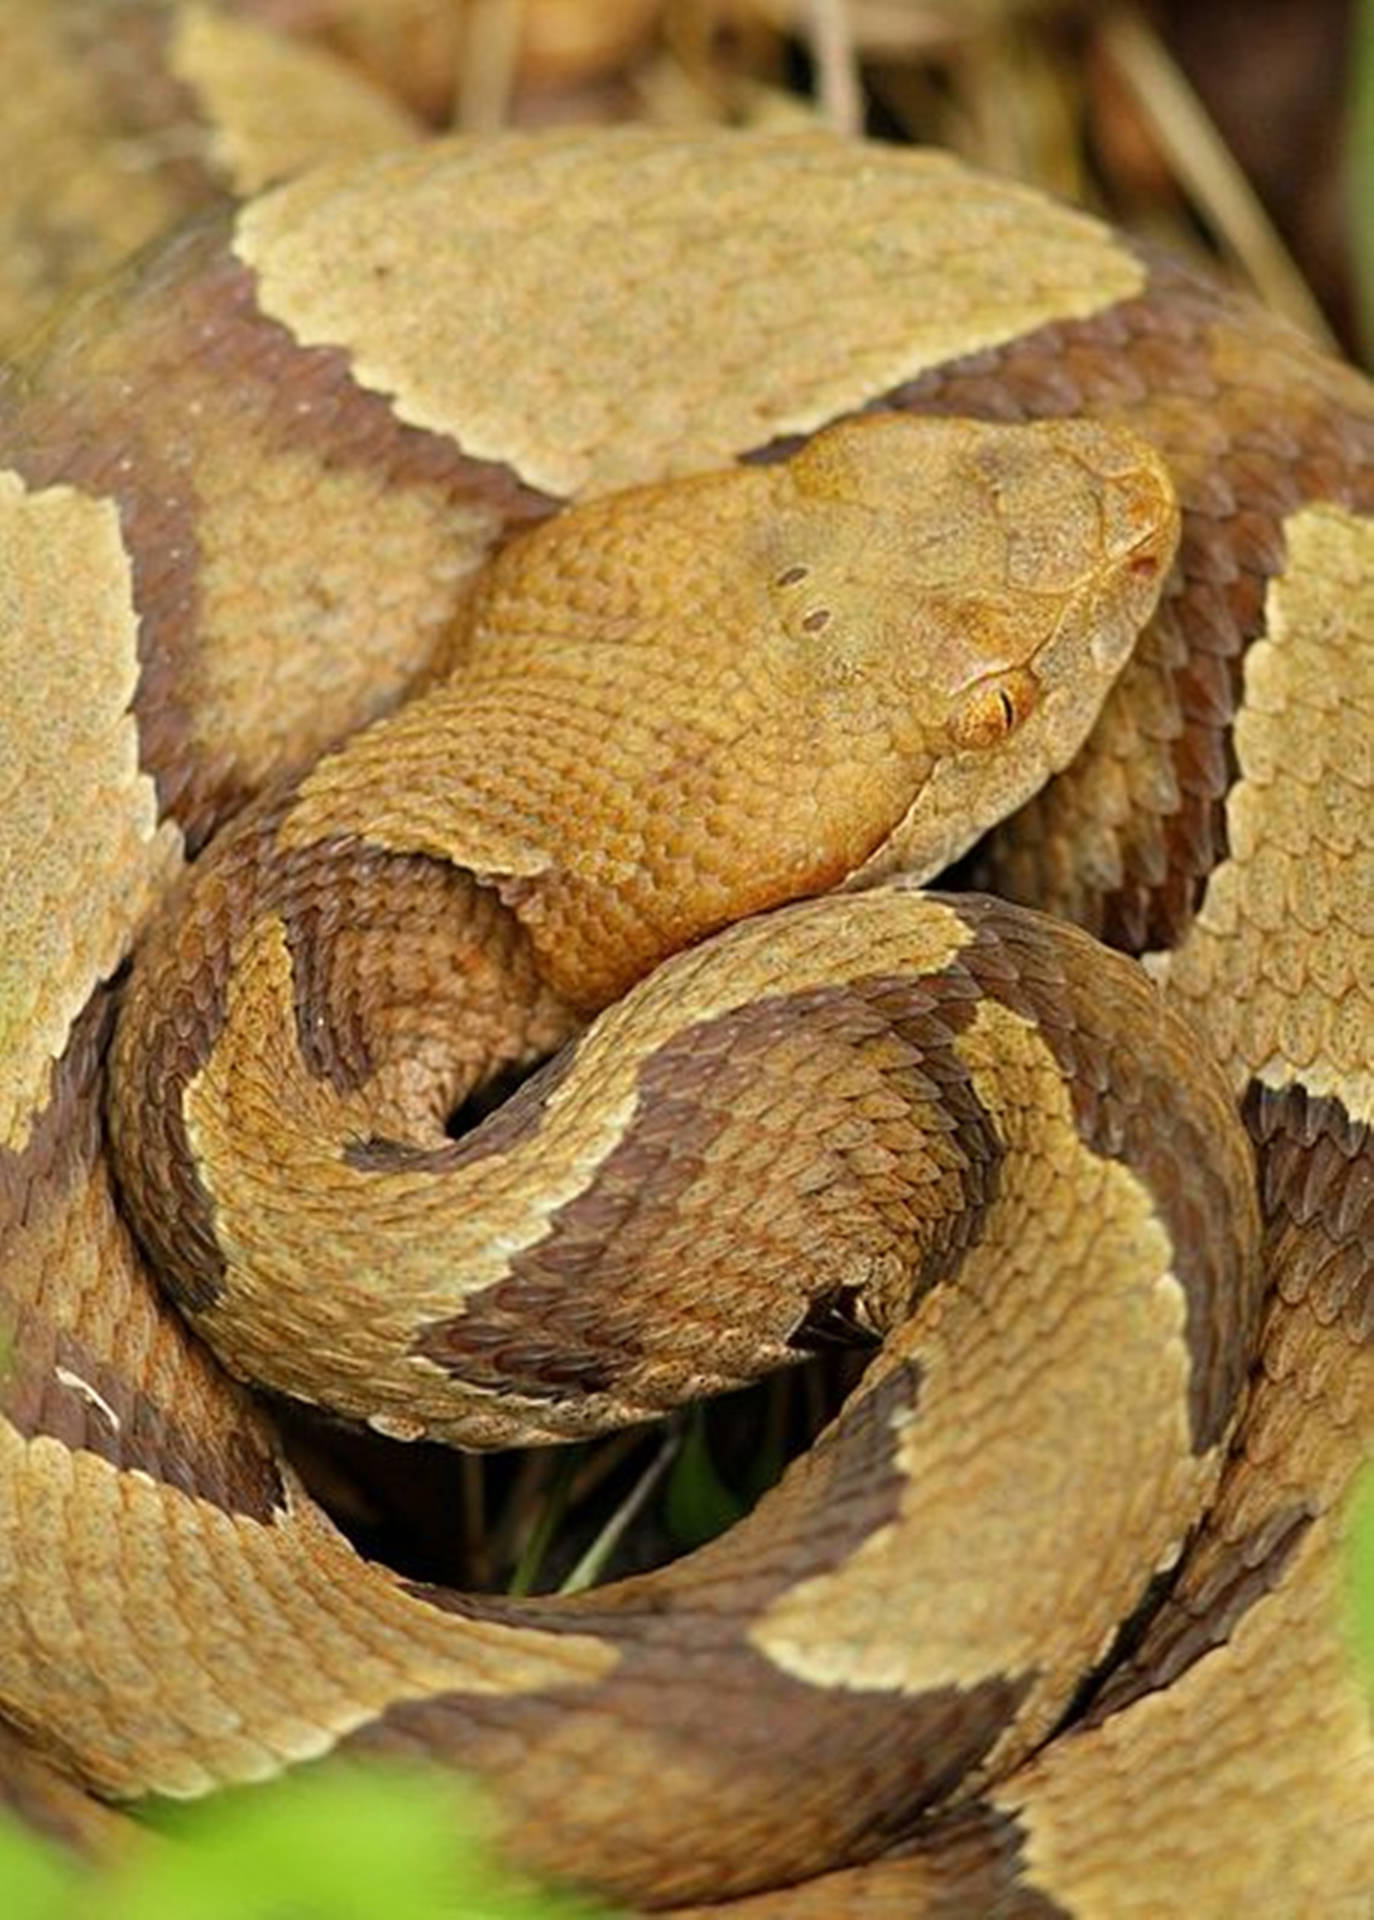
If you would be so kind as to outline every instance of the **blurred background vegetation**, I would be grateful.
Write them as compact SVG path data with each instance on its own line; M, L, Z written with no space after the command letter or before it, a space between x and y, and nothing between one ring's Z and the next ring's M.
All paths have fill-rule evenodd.
M1217 261L1317 335L1374 353L1374 9L1369 0L1153 0L1153 4L1110 4L1103 0L474 0L438 6L431 0L344 0L352 43L397 68L413 59L411 33L433 35L430 71L443 79L418 102L429 118L469 130L578 120L776 126L819 119L837 130L948 146L977 163L1037 184L1184 251ZM244 0L256 13L284 20L310 12L313 0ZM385 30L366 25L374 10L388 19Z

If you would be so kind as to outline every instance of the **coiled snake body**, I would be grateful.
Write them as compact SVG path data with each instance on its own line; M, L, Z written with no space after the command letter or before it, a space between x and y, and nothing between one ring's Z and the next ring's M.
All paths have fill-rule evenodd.
M726 1901L751 1914L1363 1914L1374 1886L1374 1744L1344 1633L1342 1552L1351 1485L1372 1441L1373 417L1368 386L1273 323L1085 219L936 157L827 142L622 133L431 147L302 180L186 230L68 310L0 386L0 617L7 660L5 965L0 1058L0 1792L62 1832L99 1837L102 1801L201 1792L339 1751L420 1755L491 1779L515 1849L541 1868L654 1908ZM683 1562L590 1595L516 1603L424 1589L358 1557L299 1486L242 1378L400 1437L516 1445L641 1419L793 1359L840 1326L883 1341L842 1417L743 1524ZM486 1076L554 1056L500 1111L456 1141L445 1122ZM963 856L971 894L917 887Z

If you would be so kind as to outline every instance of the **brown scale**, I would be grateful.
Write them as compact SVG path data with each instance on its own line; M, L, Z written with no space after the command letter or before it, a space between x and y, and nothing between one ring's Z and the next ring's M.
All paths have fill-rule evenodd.
M642 1115L584 1192L552 1218L546 1238L513 1260L510 1278L467 1300L455 1319L425 1328L416 1348L460 1377L530 1393L566 1387L600 1390L616 1379L616 1347L631 1366L642 1351L637 1313L618 1329L613 1303L678 1252L661 1245L676 1212L787 1023L807 1021L856 1050L885 1031L912 1052L883 1074L914 1108L930 1100L946 1115L963 1171L947 1217L893 1184L890 1234L912 1276L905 1297L864 1301L860 1326L879 1335L930 1288L956 1271L996 1193L1001 1147L951 1045L987 996L1032 1019L1066 1074L1081 1135L1093 1150L1136 1168L1165 1207L1189 1308L1194 1439L1199 1451L1216 1443L1230 1421L1246 1372L1257 1305L1244 1234L1218 1240L1208 1225L1228 1212L1226 1192L1207 1151L1205 1116L1162 1132L1153 1118L1166 1107L1167 1071L1120 1041L1108 1049L1073 1011L1086 1005L1086 982L1072 978L1073 953L1035 937L1036 926L1011 919L989 902L968 902L962 909L980 928L978 938L946 975L914 982L877 978L744 1010L682 1036L647 1062L638 1089ZM810 1246L822 1219L800 1214L794 1240L773 1217L745 1266L760 1297L753 1305L743 1287L720 1304L722 1342L735 1316L762 1315L814 1263ZM857 1182L842 1201L852 1224L877 1207L873 1192ZM794 1346L826 1289L812 1279L810 1303L788 1339ZM919 1155L895 1130L890 1145L894 1168ZM655 1195L652 1211L638 1204L646 1189ZM1130 1032L1123 1006L1115 1029Z
M1230 1422L1247 1374L1258 1309L1255 1278L1243 1230L1218 1238L1210 1229L1229 1210L1225 1186L1209 1160L1204 1112L1163 1129L1157 1119L1166 1109L1168 1064L1161 1065L1137 1039L1122 1006L1116 1034L1131 1036L1103 1043L1073 1010L1087 1004L1088 982L1072 977L1079 949L1063 952L1039 938L1039 922L1011 920L987 902L966 910L984 920L989 933L962 957L977 987L1032 1019L1064 1071L1080 1133L1094 1151L1132 1165L1161 1201L1176 1251L1175 1272L1188 1300L1188 1334L1193 1362L1189 1402L1194 1445L1200 1450L1216 1443ZM1092 983L1107 999L1112 989L1105 977Z
M629 1753L632 1772L672 1767L708 1737L727 1759L705 1833L683 1826L690 1814L677 1808L678 1841L696 1864L682 1890L694 1890L698 1870L715 1893L760 1882L783 1866L764 1843L747 1864L717 1853L722 1813L753 1830L765 1807L785 1790L795 1811L786 1847L787 1873L806 1872L823 1847L863 1859L918 1831L912 1807L947 1792L954 1777L923 1769L922 1755L958 1751L970 1765L1011 1723L1025 1676L909 1697L868 1697L866 1719L848 1688L819 1693L764 1666L736 1638L733 1622L758 1616L802 1576L835 1565L889 1523L903 1488L887 1453L896 1410L921 1410L920 1364L896 1366L861 1392L848 1413L758 1512L771 1547L762 1558L737 1533L646 1581L572 1602L480 1603L418 1589L441 1608L537 1623L555 1632L594 1629L621 1647L621 1665L597 1695L606 1752ZM552 1861L560 1854L559 1821L586 1817L574 1785L583 1736L547 1724L542 1702L492 1702L456 1694L392 1708L348 1745L365 1752L451 1752L455 1761L493 1769ZM990 904L975 909L986 932L969 973L916 983L909 1012L930 1065L931 1037L951 1029L950 1011L977 1003L970 975L1049 1016L1072 1076L1089 1082L1082 1109L1102 1138L1114 1125L1096 1106L1094 1048L1086 1026L1062 1017L1064 992L1081 1007L1101 981L1096 960L1066 982L1061 943L1022 925L1009 910ZM1185 1191L1196 1164L1212 1147L1201 1111L1197 1132L1184 1127L1170 1138L1171 1160L1152 1169L1152 1185L1183 1218L1198 1202ZM654 1813L616 1813L617 1782L598 1778L597 1791L626 1832L626 1884ZM864 1725L870 1742L837 1812L831 1765L855 1761ZM900 988L884 980L869 983L875 1003L897 1024L903 1020ZM1158 1105L1162 1096L1128 1068L1121 1082L1128 1105ZM710 1659L716 1683L708 1700L680 1681L696 1665ZM1131 1159L1141 1150L1135 1128L1119 1126L1117 1151ZM783 1015L804 1020L806 1003L775 1009L774 1033ZM983 1885L970 1858L966 1888ZM894 1766L910 1791L893 1795ZM1009 936L1013 958L1000 952L1001 935Z
M225 1423L219 1374L178 1322L162 1314L146 1285L103 1160L98 1077L111 1022L109 995L101 991L78 1022L55 1080L54 1092L22 1156L0 1151L0 1257L6 1274L0 1321L7 1363L0 1373L0 1413L25 1437L46 1435L233 1512L269 1521L284 1497L274 1449L245 1405L236 1424Z
M214 867L188 874L165 906L163 925L177 927L177 939L147 940L113 1062L113 1110L122 1188L157 1272L179 1302L200 1310L214 1303L225 1266L215 1235L213 1209L187 1138L183 1094L210 1057L224 1020L231 972L245 936L261 917L279 917L294 961L297 1047L310 1073L345 1094L366 1088L371 1122L385 1138L391 1102L381 1048L399 1055L399 1112L414 1125L413 1074L422 1073L432 1086L431 1128L441 1138L449 1116L471 1088L509 1066L528 1067L571 1031L571 1017L535 974L521 930L499 903L460 870L419 856L391 854L349 838L282 850L276 834L295 797L290 788L253 806L217 843ZM124 1042L146 1007L159 1009L151 1046Z
M989 1804L974 1802L958 1814L925 1822L910 1840L896 1844L879 1863L825 1874L805 1885L746 1897L728 1906L729 1920L832 1920L839 1914L851 1920L972 1920L972 1916L989 1916L989 1920L1072 1920L1066 1908L1023 1882L1026 1832L1018 1821ZM719 1920L720 1908L692 1906L676 1909L682 1920Z
M51 308L181 221L342 151L360 154L407 143L418 130L396 93L452 86L455 54L437 4L419 0L407 32L397 32L395 18L367 23L352 0L311 6L301 17L286 21L271 0L232 0L210 9L176 0L45 0L8 7L0 18L0 70L17 77L0 145L0 343L7 351L29 334ZM370 64L390 67L395 93L369 85L360 72Z
M1011 1676L907 1699L815 1689L780 1672L741 1640L736 1627L792 1584L798 1572L835 1566L896 1511L902 1486L891 1465L890 1426L894 1413L919 1401L919 1379L903 1367L859 1398L841 1429L833 1428L768 1501L774 1550L767 1556L738 1554L719 1541L709 1569L698 1560L691 1582L675 1579L672 1568L650 1578L658 1598L632 1584L572 1602L480 1603L485 1618L516 1617L554 1631L606 1631L621 1647L621 1662L597 1696L602 1751L624 1759L596 1769L597 1819L620 1829L627 1886L656 1851L680 1862L660 1897L727 1897L782 1877L807 1877L835 1857L872 1858L911 1829L913 1805L942 1796L1010 1725L1025 1689L1024 1677ZM403 1757L436 1754L494 1776L550 1860L569 1844L588 1808L577 1783L586 1768L585 1736L550 1714L548 1702L453 1696L397 1705L343 1744L345 1752ZM718 1785L705 1803L653 1810L636 1790L635 1777L691 1763L705 1745L723 1757ZM768 1810L784 1800L791 1811L784 1829L769 1835ZM758 1836L744 1856L730 1841L739 1829ZM714 1684L702 1690L690 1678L710 1665ZM448 1596L419 1590L442 1606Z
M1340 1502L1357 1464L1347 1439L1362 1377L1368 1381L1374 1335L1374 1142L1369 1125L1352 1123L1337 1100L1312 1098L1297 1087L1278 1094L1253 1084L1246 1101L1246 1117L1260 1156L1261 1199L1266 1228L1263 1267L1274 1290L1259 1346L1267 1379L1257 1393L1236 1444L1237 1467L1208 1519L1197 1550L1141 1639L1092 1703L1090 1722L1096 1724L1171 1681L1211 1650L1226 1645L1249 1610L1279 1586L1309 1527ZM1291 1419L1296 1401L1302 1429L1278 1472L1270 1461L1274 1426Z
M902 1037L903 999L928 1034L930 1013L941 1005L943 981L912 990L909 983L873 981L747 1007L702 1027L690 1027L646 1062L637 1088L641 1119L600 1166L584 1191L550 1218L547 1235L513 1260L509 1278L467 1301L459 1315L424 1328L415 1349L464 1380L507 1386L522 1393L605 1390L649 1351L637 1303L618 1326L615 1303L664 1266L663 1234L706 1164L720 1156L723 1135L782 1033L793 1023L813 1022L818 1033L862 1056L867 1041ZM898 1179L905 1152L919 1164L919 1141L892 1125L890 1192L857 1177L843 1188L853 1236L867 1217L874 1245L889 1243L918 1274L904 1307L956 1268L995 1190L1001 1148L958 1060L927 1042L882 1065L882 1081L906 1105L930 1103L947 1115L961 1174L945 1194L918 1195ZM717 1301L695 1301L692 1310L720 1315L712 1337L723 1344L797 1291L794 1276L818 1264L812 1244L822 1237L826 1216L802 1214L793 1233L783 1219L762 1221L758 1243L741 1262L740 1283ZM804 1352L819 1308L833 1329L834 1294L808 1278L808 1299L797 1302L795 1325L782 1330L786 1345ZM881 1333L870 1303L862 1303L856 1335L860 1341ZM655 1196L652 1209L640 1204L646 1189Z
M131 1823L92 1797L78 1781L55 1766L51 1759L39 1753L21 1731L0 1714L0 1809L26 1826L74 1852L107 1862L132 1843Z
M403 500L409 490L434 498L452 519L451 545L460 554L474 516L486 516L490 534L547 513L552 505L497 464L469 459L451 440L401 424L384 399L358 388L337 349L303 349L284 328L257 313L252 275L229 253L231 217L216 212L74 303L13 368L0 369L0 429L5 461L33 490L63 483L115 500L133 567L141 668L138 696L141 764L156 778L161 807L181 824L193 850L258 784L250 772L202 737L195 666L202 635L199 583L205 502L200 498L198 418L233 420L234 460L249 474L278 453L307 455L316 465L314 488L327 500L332 475L364 474L377 499L346 537L361 551L374 536L382 495ZM304 685L286 676L286 663L265 658L251 696L283 738L278 767L307 764L334 738L386 710L427 672L446 635L395 631L393 660L378 659L376 686L339 708L327 695L333 675L307 575L295 613L304 645L326 649L318 677ZM269 553L310 499L291 506L265 496L256 541ZM259 639L251 632L219 634L218 643L252 658ZM374 617L385 634L389 617L383 605Z

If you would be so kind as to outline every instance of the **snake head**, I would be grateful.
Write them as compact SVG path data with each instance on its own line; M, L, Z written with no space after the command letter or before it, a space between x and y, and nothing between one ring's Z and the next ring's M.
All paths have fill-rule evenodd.
M473 589L453 679L332 755L304 782L287 831L294 845L349 831L398 853L438 854L495 886L536 945L546 977L576 1006L598 1007L668 953L735 919L884 870L932 874L1028 796L1077 749L1156 601L1178 532L1173 486L1157 455L1133 435L1084 421L1012 426L891 414L856 417L819 433L789 461L720 470L585 501L511 541Z
M860 870L864 877L899 869L927 877L955 858L980 834L1030 797L1081 745L1158 600L1178 540L1179 514L1172 478L1155 450L1129 431L1077 419L1014 426L881 412L848 420L818 435L778 473L767 555L778 621L797 649L812 656L812 725L855 743L845 756L830 747L817 758L863 764L881 740L912 768L909 803L871 848Z

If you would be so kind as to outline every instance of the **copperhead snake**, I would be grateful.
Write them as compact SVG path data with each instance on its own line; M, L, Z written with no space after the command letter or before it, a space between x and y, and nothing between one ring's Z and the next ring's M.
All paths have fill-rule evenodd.
M782 1915L1366 1914L1374 1882L1374 1740L1343 1632L1342 1549L1350 1485L1372 1446L1374 423L1369 387L1275 322L1085 217L931 155L825 140L618 132L441 144L322 171L189 226L68 308L0 384L0 593L7 687L0 1257L0 1795L61 1832L98 1839L108 1803L262 1778L330 1752L416 1756L489 1779L522 1860L640 1907ZM842 1416L737 1529L671 1567L588 1594L520 1602L423 1588L359 1557L295 1479L249 1380L397 1436L514 1445L644 1418L797 1358L824 1322L882 1342ZM547 1060L500 1111L458 1140L445 1122L485 1074ZM969 891L922 890L955 862Z

